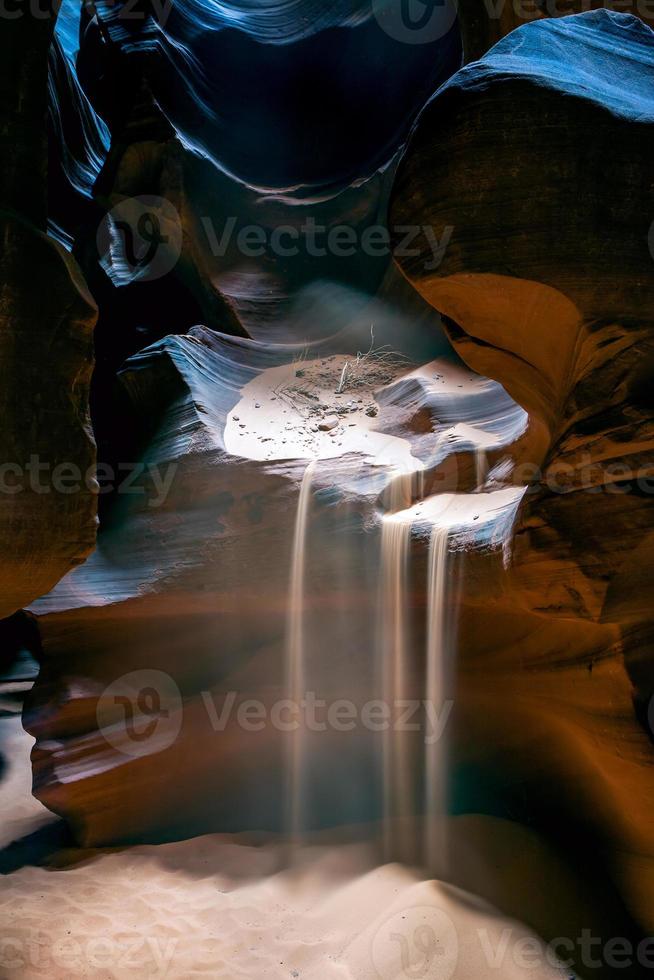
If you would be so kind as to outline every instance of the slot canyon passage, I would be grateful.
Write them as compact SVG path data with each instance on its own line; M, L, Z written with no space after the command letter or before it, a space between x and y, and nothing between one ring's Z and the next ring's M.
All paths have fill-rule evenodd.
M654 15L645 2L486 3L481 0L196 0L64 3L54 11L35 3L0 16L1 431L0 490L0 978L218 977L222 980L561 980L654 976L654 583L654 419Z

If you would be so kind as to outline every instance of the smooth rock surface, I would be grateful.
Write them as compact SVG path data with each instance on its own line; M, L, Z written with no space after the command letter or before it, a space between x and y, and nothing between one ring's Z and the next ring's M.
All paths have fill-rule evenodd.
M453 226L452 240L437 271L426 271L427 245L419 257L401 261L405 276L446 319L453 345L470 366L501 382L529 414L531 485L518 518L511 569L493 593L479 580L478 614L462 620L462 697L469 702L469 744L480 771L497 768L497 782L488 794L520 798L524 818L551 823L551 829L584 825L593 836L628 907L650 928L654 869L649 816L654 798L654 761L648 705L652 695L651 608L641 569L652 560L651 476L654 471L652 405L654 266L648 239L654 208L650 170L654 141L654 33L637 19L604 11L532 24L510 34L477 63L462 70L429 102L413 133L393 190L392 222Z

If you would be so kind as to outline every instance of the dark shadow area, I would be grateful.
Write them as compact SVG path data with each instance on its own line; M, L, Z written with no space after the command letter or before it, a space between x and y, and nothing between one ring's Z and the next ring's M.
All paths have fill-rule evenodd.
M37 662L40 646L38 631L35 621L31 616L23 611L19 611L13 615L0 621L0 681L10 681L33 680L38 672Z
M511 822L539 835L551 851L557 862L573 873L576 880L583 883L583 894L579 896L564 895L560 903L552 903L548 892L550 881L546 879L533 880L530 874L528 855L520 852L512 854L512 860L519 862L524 881L511 899L515 903L511 908L499 903L497 897L489 895L489 899L533 928L548 942L562 935L574 941L588 929L605 944L616 937L626 940L635 949L648 936L626 907L602 857L609 849L609 844L595 826L579 819L581 808L561 793L553 800L548 793L549 784L540 778L517 785L506 777L506 760L503 766L498 762L497 768L471 766L463 767L457 772L453 795L455 812L463 818L471 814L483 814ZM576 963L580 976L608 978L625 976L625 969L612 969L605 962L595 969ZM651 970L634 963L629 968L629 976L637 979L651 977ZM553 924L550 932L533 915L534 907ZM564 917L566 932L561 932L558 918L562 916L561 903L569 904ZM534 902L519 895L524 889L531 895L537 894L540 887L543 896ZM463 888L470 888L471 882L456 880ZM592 901L594 916L588 909ZM477 893L483 893L476 882ZM503 877L496 877L499 885Z
M325 22L325 28L284 43L271 43L222 23L194 25L187 10L173 6L164 32L154 30L151 21L138 20L129 36L105 26L120 16L121 5L100 5L101 26L82 12L82 46L76 62L80 81L95 107L115 134L123 129L136 100L143 97L142 77L172 125L240 178L260 187L290 187L301 184L322 188L344 186L386 164L404 138L414 118L432 92L462 65L462 44L458 22L428 43L408 44L391 36L373 16L353 25L344 15L339 26Z
M53 821L24 837L12 842L0 851L0 874L8 875L28 866L42 866L52 864L56 855L63 850L73 848L75 844L68 826L64 820Z

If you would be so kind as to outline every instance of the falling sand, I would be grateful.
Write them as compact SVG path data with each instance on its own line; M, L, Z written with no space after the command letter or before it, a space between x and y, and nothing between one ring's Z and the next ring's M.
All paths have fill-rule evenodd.
M447 588L449 532L447 526L434 525L430 540L427 598L427 619L426 681L425 692L427 701L439 711L443 712L447 693L447 680L449 655L447 621ZM447 766L446 743L443 738L425 745L425 821L424 860L426 868L444 873L447 868L447 839L444 829L447 810Z
M378 644L382 682L382 699L387 705L403 702L409 697L410 644L408 635L407 580L411 524L389 513L382 522L380 585L378 622L380 634ZM382 769L383 773L383 816L384 856L386 860L410 860L410 842L403 832L407 819L414 811L411 774L412 770L407 733L390 727L384 732Z
M0 719L0 737L11 761L8 776L0 785L0 824L4 830L6 864L2 898L4 935L0 941L0 976L20 980L64 980L77 976L103 980L206 977L215 980L436 980L561 980L564 975L541 940L515 919L517 886L529 847L537 857L535 878L552 882L552 860L523 836L517 848L512 837L525 832L489 818L449 819L446 839L442 830L446 805L442 745L425 751L425 823L415 819L407 743L392 736L384 744L386 818L381 824L306 838L288 864L288 837L294 843L302 830L307 759L301 730L289 741L287 838L212 835L176 843L93 852L47 846L57 822L30 795L29 739L16 718ZM315 461L355 453L397 472L381 524L382 661L386 697L401 698L408 685L409 656L407 596L410 544L414 526L431 527L426 690L436 703L443 698L447 651L445 621L448 536L455 529L475 525L475 534L501 535L521 496L516 490L420 499L420 464L407 440L376 431L374 385L343 388L345 358L328 358L268 370L248 385L228 418L223 438L229 451L251 458L308 460L299 488L291 554L286 649L286 691L296 701L307 685L304 625L306 549ZM388 861L403 857L403 840L389 835L390 817L403 817L409 838L424 841L425 865L439 867L445 838L456 874L447 886L412 867ZM497 861L502 860L501 894L497 894ZM511 867L512 855L522 848L520 867ZM434 373L434 385L444 386L448 378ZM37 850L46 867L33 862ZM378 863L382 842L387 858Z
M297 705L301 702L306 690L305 669L304 605L305 595L305 554L312 481L316 463L311 461L304 472L298 501L291 560L291 571L289 588L286 647L287 696L291 703ZM287 824L292 844L296 846L303 828L303 818L304 788L303 771L305 763L304 754L304 740L301 722L298 721L298 727L288 733L287 770L287 802L289 810Z

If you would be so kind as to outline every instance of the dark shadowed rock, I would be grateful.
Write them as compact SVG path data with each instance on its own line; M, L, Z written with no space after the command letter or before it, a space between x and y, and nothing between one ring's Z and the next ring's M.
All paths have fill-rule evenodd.
M88 388L92 363L92 329L97 311L74 260L46 234L46 159L47 60L53 17L21 15L5 21L0 72L2 167L0 183L0 234L3 245L0 260L0 454L3 466L0 499L0 536L3 558L0 574L0 616L7 616L52 587L64 573L86 556L94 543L96 499L93 489L94 444L88 415ZM67 469L63 493L54 487L63 466L72 467L77 479Z

